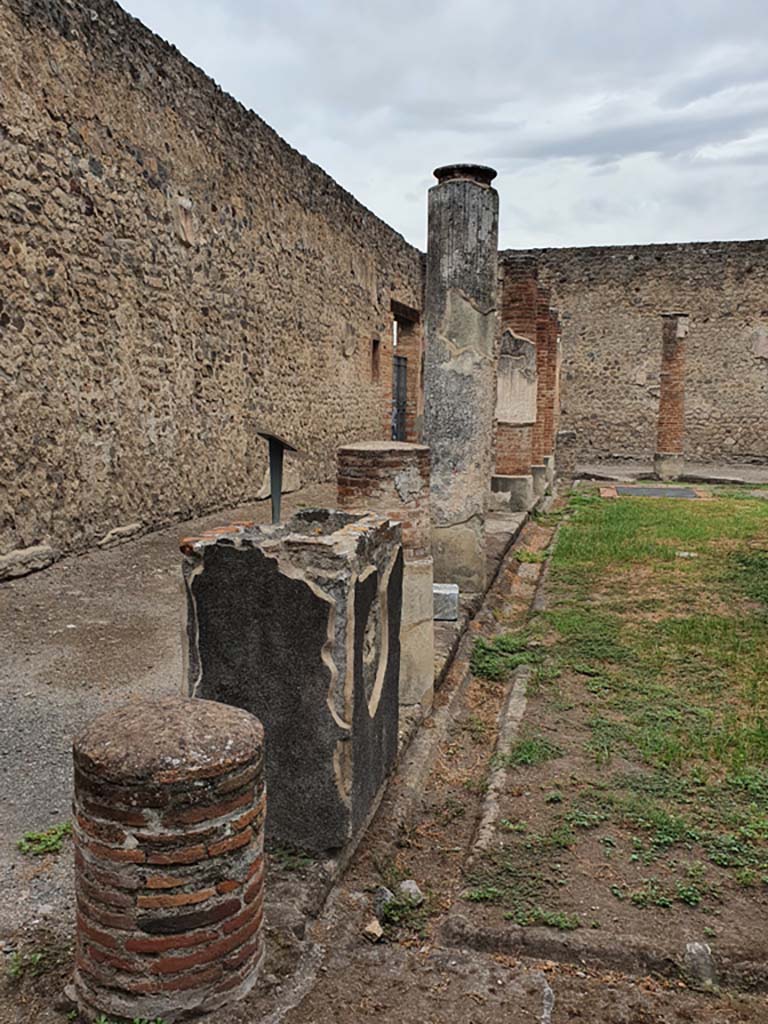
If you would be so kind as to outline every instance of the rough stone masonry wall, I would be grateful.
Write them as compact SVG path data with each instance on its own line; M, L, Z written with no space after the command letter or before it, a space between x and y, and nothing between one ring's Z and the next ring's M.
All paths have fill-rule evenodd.
M422 255L187 61L109 0L5 0L0 6L0 127L2 236L0 240L0 553L46 541L64 550L87 546L117 525L138 521L154 525L239 501L258 492L265 466L266 446L254 436L262 423L310 453L300 467L305 482L332 478L338 444L386 435L391 387L392 300L422 309ZM379 381L372 372L372 342L379 338Z
M750 241L536 250L502 253L503 258L530 256L536 259L541 282L553 288L553 303L561 314L563 352L561 429L575 431L579 459L616 457L650 459L655 451L661 357L659 314L668 309L685 309L691 316L687 347L685 434L685 458L697 461L767 462L768 450L768 241Z

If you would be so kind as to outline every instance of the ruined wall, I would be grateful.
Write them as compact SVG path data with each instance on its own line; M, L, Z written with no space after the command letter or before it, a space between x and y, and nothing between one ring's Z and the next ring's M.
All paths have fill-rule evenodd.
M0 215L4 228L0 242L0 553L46 540L65 550L86 546L120 523L138 520L154 525L239 501L259 491L267 448L254 434L263 424L310 452L300 469L305 482L331 478L338 443L386 436L391 388L392 300L422 309L422 256L250 112L219 90L205 75L109 0L6 0L0 6ZM379 339L378 374L372 372L372 340Z
M553 288L553 303L561 313L563 354L561 429L577 431L578 458L631 457L650 461L655 449L661 358L660 312L684 309L692 315L687 345L685 455L691 460L768 461L768 241L751 241L537 250L503 253L505 261L525 255L536 259L541 281Z

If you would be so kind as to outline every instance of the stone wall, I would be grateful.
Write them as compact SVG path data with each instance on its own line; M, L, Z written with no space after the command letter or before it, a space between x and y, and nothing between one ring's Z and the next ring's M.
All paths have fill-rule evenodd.
M562 316L562 430L575 430L579 458L627 457L650 461L655 449L661 358L660 312L685 309L691 317L687 348L685 432L685 457L701 461L767 462L768 453L768 241L749 241L518 251L501 254L505 262L525 256L535 259L542 283L552 287L552 302Z
M267 447L254 433L262 424L310 453L300 466L304 483L333 477L335 448L343 442L387 436L391 402L392 300L418 311L422 305L422 255L170 47L108 0L6 0L0 7L0 146L3 170L0 211L0 402L4 435L0 453L0 553L44 541L68 551L91 544L117 525L138 521L155 525L244 500L260 490Z

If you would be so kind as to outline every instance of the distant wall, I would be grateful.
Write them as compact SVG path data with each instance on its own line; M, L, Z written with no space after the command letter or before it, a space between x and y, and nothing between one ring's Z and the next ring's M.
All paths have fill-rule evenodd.
M265 466L265 444L255 437L256 426L266 425L309 452L300 469L305 483L333 476L335 447L344 442L388 436L391 397L392 299L419 310L422 302L422 255L170 47L108 0L5 0L0 6L0 167L0 411L0 553L46 540L64 550L87 546L117 525L137 520L155 525L240 501L258 492Z
M562 429L575 430L580 459L616 456L649 460L655 451L661 357L661 311L680 310L691 313L691 327L687 342L685 449L687 458L701 461L768 462L768 241L751 241L511 251L502 254L503 266L523 256L535 258L541 282L553 289L552 301L562 317Z

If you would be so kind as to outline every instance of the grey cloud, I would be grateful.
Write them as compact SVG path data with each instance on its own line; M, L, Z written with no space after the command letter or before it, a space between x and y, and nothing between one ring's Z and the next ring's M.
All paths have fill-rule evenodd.
M597 162L608 162L622 159L630 155L648 152L674 157L714 142L721 143L743 138L765 125L768 117L768 105L758 110L722 115L687 117L680 116L661 119L646 119L618 125L609 125L588 131L541 140L520 140L505 149L507 154L521 156L531 159L569 158L583 158Z
M503 244L597 243L679 239L700 228L703 217L720 236L750 230L759 167L768 173L768 156L756 141L768 114L768 60L764 0L725 0L539 0L389 0L388 4L351 0L146 0L123 0L127 8L166 38L378 214L420 246L424 238L426 191L434 165L464 159L498 164ZM660 198L639 204L636 196Z

